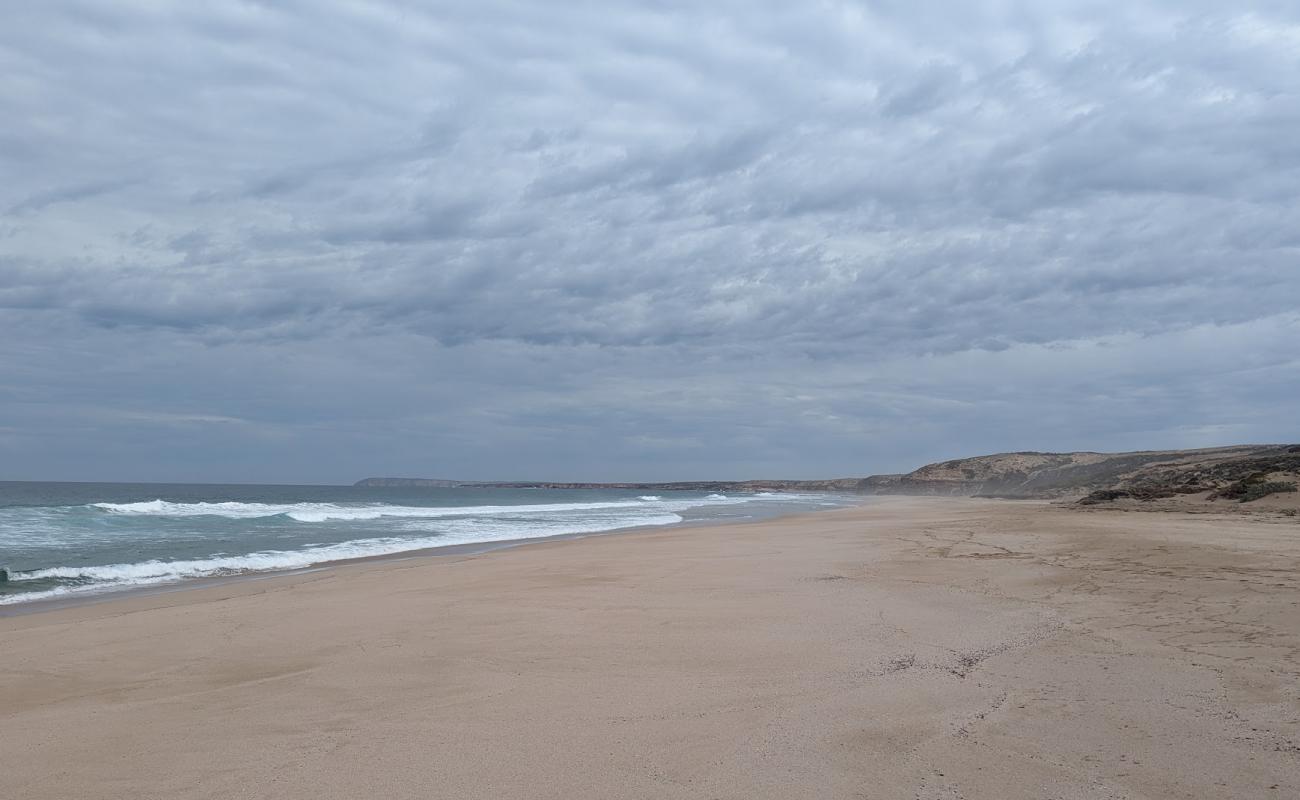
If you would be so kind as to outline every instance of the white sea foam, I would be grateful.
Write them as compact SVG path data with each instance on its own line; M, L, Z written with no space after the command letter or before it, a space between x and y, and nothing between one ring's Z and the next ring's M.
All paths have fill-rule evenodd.
M619 509L645 509L645 502L658 502L667 510L681 510L702 504L700 500L682 500L665 503L658 497L646 496L636 500L577 503L554 503L550 504L434 507L383 505L346 505L331 503L268 504L262 503L220 502L177 503L160 500L131 503L96 503L91 506L113 514L170 517L214 516L235 519L265 518L282 515L300 522L322 522L330 520L371 520L386 517L427 518L580 512ZM706 500L715 502L729 499L721 495L710 495Z
M12 571L0 605L123 588L170 584L197 578L299 569L346 559L389 555L450 545L529 539L557 535L591 533L682 522L683 514L695 508L701 518L717 517L722 508L760 501L766 505L825 500L825 495L770 494L700 494L671 493L599 501L432 507L360 502L301 502L291 503L146 501L0 510L0 553L10 551L32 568ZM96 558L92 553L103 553L103 561L90 566L55 566L77 557ZM211 536L210 550L202 543Z
M294 550L269 550L242 555L222 556L188 560L150 560L141 562L79 567L63 566L10 573L10 581L69 580L81 583L0 597L0 605L122 588L169 584L189 579L297 569L348 559L390 555L458 544L520 540L551 536L601 532L636 527L662 526L681 522L683 517L674 513L646 513L596 521L551 522L523 529L503 524L491 529L457 534L416 537L381 537L355 540Z

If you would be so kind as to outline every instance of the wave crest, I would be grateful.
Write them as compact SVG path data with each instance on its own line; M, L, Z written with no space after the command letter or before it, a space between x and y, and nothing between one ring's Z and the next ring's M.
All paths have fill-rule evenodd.
M629 516L621 519L596 522L558 522L522 531L504 528L486 536L428 534L418 537L383 537L354 540L293 550L270 550L241 555L167 561L155 559L140 562L90 566L65 566L10 572L9 583L64 581L68 583L47 590L0 596L0 605L119 588L169 584L188 579L229 576L261 572L301 569L343 560L391 555L456 544L521 540L554 536L601 532L628 528L670 525L681 522L683 517L672 512Z
M212 516L236 519L247 519L283 516L302 522L322 522L332 520L371 520L385 517L408 518L429 518L539 514L627 509L643 509L646 502L660 502L662 498L647 496L635 500L575 503L475 506L446 506L436 507L381 505L347 505L332 503L267 504L263 503L217 502L178 503L161 500L130 503L93 503L93 507L112 514L144 516L179 517ZM675 502L664 506L682 509L699 504L699 500ZM727 498L711 497L705 499L718 500Z

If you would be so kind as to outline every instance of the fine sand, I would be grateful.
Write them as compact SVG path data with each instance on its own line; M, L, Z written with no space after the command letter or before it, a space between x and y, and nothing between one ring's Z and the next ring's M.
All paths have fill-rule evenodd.
M1039 503L943 499L875 499L860 508L745 525L671 530L551 542L477 555L356 564L300 575L121 600L0 619L0 796L16 798L782 798L1300 798L1300 526L1295 518L1216 514L1087 512Z

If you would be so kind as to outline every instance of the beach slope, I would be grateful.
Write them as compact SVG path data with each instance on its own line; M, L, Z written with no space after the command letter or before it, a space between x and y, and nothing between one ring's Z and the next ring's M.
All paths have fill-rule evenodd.
M368 563L0 619L0 777L7 796L27 798L782 798L1284 798L1300 796L1300 527L1287 517L1098 511L1028 502L946 498L878 498L863 507L745 525L687 528L543 543L483 554Z

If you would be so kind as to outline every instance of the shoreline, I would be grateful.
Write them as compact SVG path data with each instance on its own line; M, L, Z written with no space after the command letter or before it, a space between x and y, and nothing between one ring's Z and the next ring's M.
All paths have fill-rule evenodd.
M802 509L759 519L696 519L661 525L644 525L590 532L571 533L529 538L492 540L421 548L393 553L325 561L301 567L255 571L232 575L197 577L174 582L118 588L106 588L59 596L0 604L0 619L24 616L136 598L168 595L192 590L214 588L252 581L261 581L309 575L325 570L375 563L398 562L406 560L478 555L530 544L625 534L641 534L657 531L737 525L821 514L858 507L865 504L869 496L861 496L856 503L819 510ZM847 500L851 495L832 495Z
M438 796L491 800L595 800L610 797L748 800L1007 798L1300 797L1300 617L1300 526L1230 515L1095 513L1045 503L951 498L883 498L861 506L746 523L651 529L646 536L592 535L457 557L372 560L297 574L0 618L0 725L16 734L0 738L7 790L32 800L231 797L254 793L292 800L380 795L401 800Z

